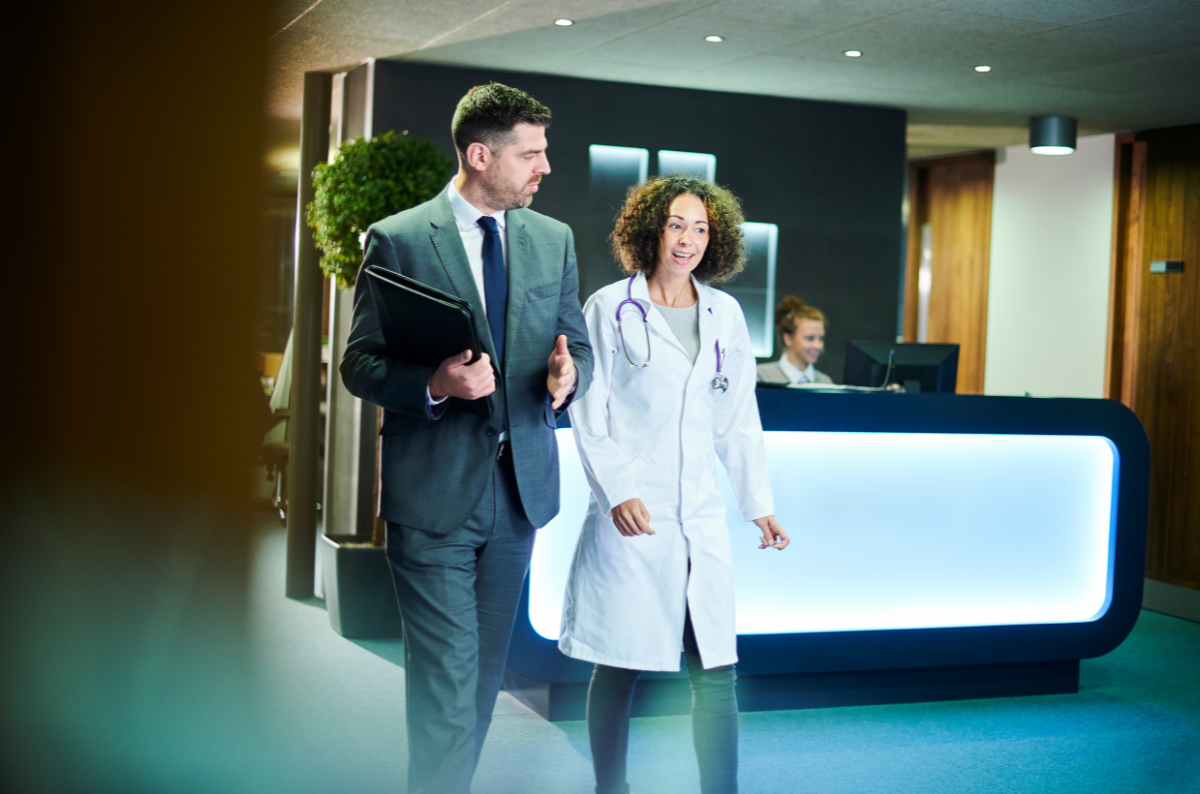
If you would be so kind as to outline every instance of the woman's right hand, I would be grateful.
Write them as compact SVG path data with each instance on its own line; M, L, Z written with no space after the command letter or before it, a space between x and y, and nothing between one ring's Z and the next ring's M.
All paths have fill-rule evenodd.
M611 517L618 530L623 536L631 537L656 534L649 526L650 516L642 501L638 498L633 498L619 504L611 510Z

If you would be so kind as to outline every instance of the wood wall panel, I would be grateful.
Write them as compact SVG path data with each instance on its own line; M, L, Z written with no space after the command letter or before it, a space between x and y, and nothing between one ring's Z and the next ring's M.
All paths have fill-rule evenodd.
M918 283L921 249L922 224L928 220L928 208L925 202L928 192L926 184L929 171L916 165L910 165L908 191L909 213L907 226L902 335L904 341L912 342L917 340L918 324Z
M1151 496L1148 528L1147 577L1200 590L1200 328L1200 124L1189 127L1143 133L1118 140L1117 196L1125 207L1117 209L1124 262L1125 273L1115 275L1123 289L1113 308L1114 322L1123 321L1121 332L1111 331L1109 396L1117 395L1139 415L1149 436L1152 456ZM1184 260L1183 274L1150 274L1150 261L1163 259ZM1139 160L1145 164L1139 175Z
M1135 139L1134 134L1126 134L1116 138L1114 178L1114 215L1108 334L1108 354L1105 377L1105 395L1110 399L1119 400L1132 409L1136 407L1136 377L1125 377L1125 373L1137 374L1140 325L1143 310L1142 287L1145 271L1141 266L1144 225L1146 143Z
M921 161L911 165L910 182L915 188L910 205L918 208L910 217L906 280L904 336L907 341L916 341L917 315L917 271L919 267L921 226L927 222L931 228L931 285L927 342L960 344L957 392L977 395L983 391L986 335L994 155L989 153Z

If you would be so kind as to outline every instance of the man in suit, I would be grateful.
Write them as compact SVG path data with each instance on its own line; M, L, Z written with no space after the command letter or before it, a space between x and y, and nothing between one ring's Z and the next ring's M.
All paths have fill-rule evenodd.
M468 350L433 367L414 365L388 355L365 275L358 279L351 335L339 370L350 393L384 407L381 516L387 521L387 555L404 624L410 793L467 794L501 683L510 636L536 528L547 524L559 510L559 468L555 436L556 414L589 386L593 359L578 299L578 275L570 227L527 209L549 167L545 134L551 111L522 91L494 83L472 89L459 103L451 128L461 168L447 189L431 201L376 223L368 230L364 266L380 265L467 300L473 307L484 355L473 364ZM495 408L487 418L470 409L489 397Z

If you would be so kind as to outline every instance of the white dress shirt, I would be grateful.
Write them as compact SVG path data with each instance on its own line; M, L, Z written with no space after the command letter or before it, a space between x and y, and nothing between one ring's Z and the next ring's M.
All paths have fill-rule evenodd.
M478 220L487 215L462 197L451 180L447 187L447 192L453 213L467 256L472 275L484 308L485 318L488 310L484 281L482 248L485 234L484 229L478 224ZM507 266L506 212L502 209L491 216L495 219L500 235L506 268ZM433 399L427 385L427 400L431 410L445 402L448 398ZM503 431L499 440L503 441L507 439L508 433Z
M814 366L810 364L805 370L801 370L791 363L786 353L777 362L791 384L807 383L811 383L815 382L815 370Z
M468 258L473 278L484 305L485 317L489 309L484 288L483 259L482 249L484 238L484 231L477 221L486 215L460 195L452 180L447 189L448 195L454 216ZM504 256L505 268L507 266L506 212L502 209L491 216L496 221L500 235Z

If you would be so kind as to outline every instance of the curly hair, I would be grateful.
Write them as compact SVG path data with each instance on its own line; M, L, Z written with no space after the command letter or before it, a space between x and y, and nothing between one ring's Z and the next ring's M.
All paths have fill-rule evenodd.
M494 151L510 144L515 140L514 128L517 124L526 123L549 127L552 118L550 109L523 91L498 83L493 82L487 85L472 87L456 106L451 128L453 141L461 162L465 162L465 152L472 143L480 142Z
M681 194L692 194L703 200L709 221L709 239L704 255L692 273L701 283L717 283L725 281L740 273L747 261L741 225L745 219L739 201L729 190L706 180L675 174L654 177L642 184L630 188L611 237L614 255L628 274L643 273L648 277L653 275L659 263L659 247L672 201Z
M781 333L795 333L801 320L811 320L825 323L825 315L819 310L796 296L787 295L777 305L775 311L775 325Z

